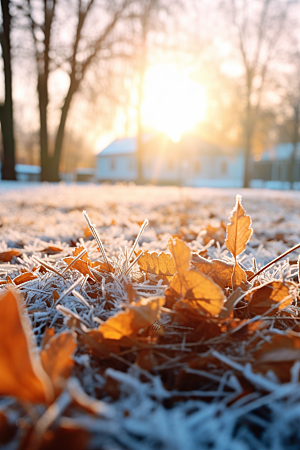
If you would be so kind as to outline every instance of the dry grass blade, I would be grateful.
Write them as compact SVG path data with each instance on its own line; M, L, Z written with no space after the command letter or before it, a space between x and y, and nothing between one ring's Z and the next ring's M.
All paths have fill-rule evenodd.
M83 211L83 214L86 220L88 226L94 238L95 239L99 249L102 254L102 255L107 266L108 272L110 269L110 265L108 261L104 247L99 235L94 225L92 225L92 224L86 212L87 211Z
M83 256L87 253L87 250L85 249L81 251L68 265L62 272L63 275L67 270L68 270Z
M56 274L62 278L65 279L65 277L57 270L54 267L47 263L39 259L38 257L34 256L33 255L33 259L37 262L47 270L49 270Z

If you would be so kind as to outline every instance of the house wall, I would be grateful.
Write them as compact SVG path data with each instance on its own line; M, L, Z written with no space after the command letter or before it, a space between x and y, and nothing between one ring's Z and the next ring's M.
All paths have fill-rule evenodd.
M96 179L100 181L109 181L107 180L116 181L134 181L137 177L137 167L136 160L134 155L120 155L102 156L102 158L100 153L97 158L96 165Z

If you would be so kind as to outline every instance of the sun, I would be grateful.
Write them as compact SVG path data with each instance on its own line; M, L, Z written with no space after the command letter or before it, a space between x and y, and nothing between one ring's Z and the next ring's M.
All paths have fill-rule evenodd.
M144 125L167 133L174 142L178 142L183 132L190 129L205 118L206 110L206 103L204 87L186 76L179 73L174 65L159 65L149 68L145 76L144 95L142 110L142 116Z

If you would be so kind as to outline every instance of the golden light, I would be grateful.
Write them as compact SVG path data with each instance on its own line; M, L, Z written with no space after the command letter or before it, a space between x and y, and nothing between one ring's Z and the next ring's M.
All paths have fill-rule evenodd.
M159 65L148 69L145 78L144 99L143 103L142 114L144 125L167 133L174 142L179 142L182 133L190 129L205 118L206 110L206 102L204 89L202 85L179 73L173 65Z

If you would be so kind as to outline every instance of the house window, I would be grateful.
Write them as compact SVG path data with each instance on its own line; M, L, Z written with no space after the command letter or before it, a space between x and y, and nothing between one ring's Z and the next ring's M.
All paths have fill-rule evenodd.
M194 168L194 172L195 174L199 174L201 171L201 165L200 161L195 161Z
M111 171L114 171L115 169L115 164L116 166L115 162L115 158L113 157L111 157L110 160L110 167Z
M222 175L226 175L227 171L227 163L226 161L222 161L221 166L221 173Z

